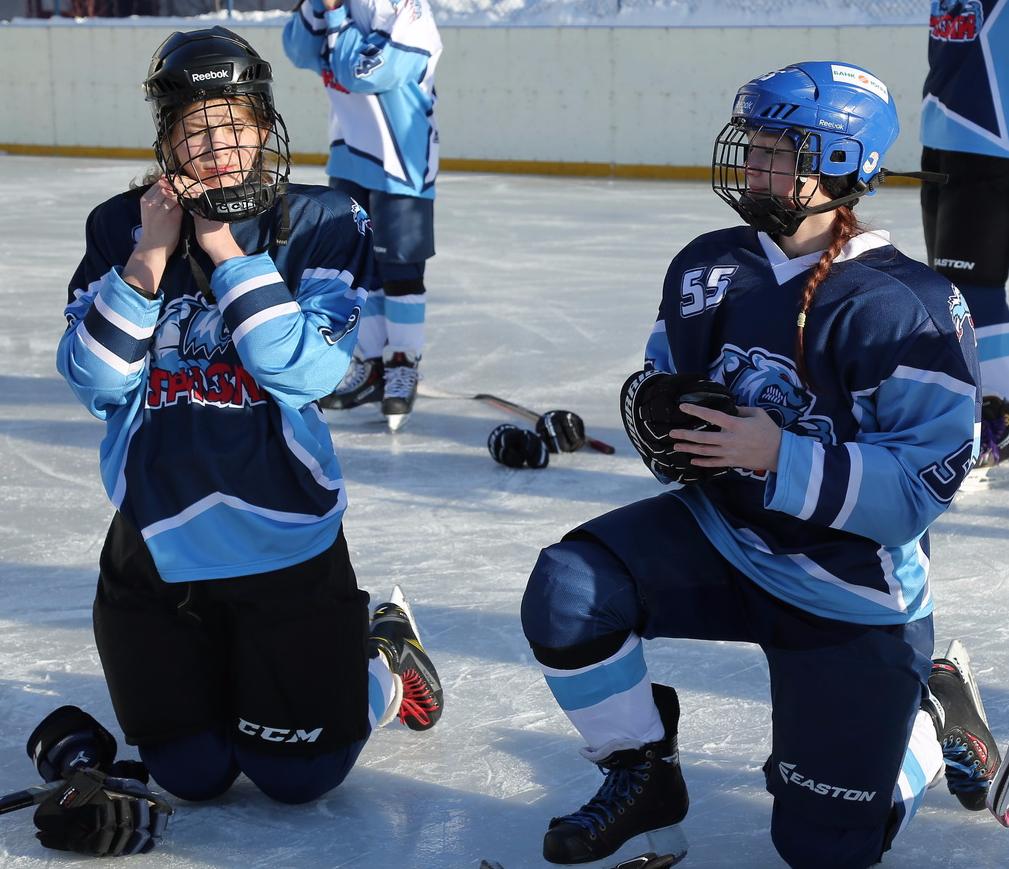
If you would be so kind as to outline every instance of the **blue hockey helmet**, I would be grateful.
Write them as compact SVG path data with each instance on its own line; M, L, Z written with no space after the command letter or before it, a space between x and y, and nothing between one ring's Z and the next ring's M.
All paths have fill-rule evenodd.
M865 69L838 61L801 62L761 76L743 85L736 94L731 118L716 139L713 161L713 188L717 194L759 230L791 235L807 215L854 202L861 195L870 194L881 177L883 156L898 136L899 124L893 98L885 84ZM750 142L761 133L761 142L776 141L782 146L772 156L772 174L792 173L795 183L792 196L755 195L747 189L746 172ZM812 209L807 206L813 192L799 195L809 177L816 177L832 201Z

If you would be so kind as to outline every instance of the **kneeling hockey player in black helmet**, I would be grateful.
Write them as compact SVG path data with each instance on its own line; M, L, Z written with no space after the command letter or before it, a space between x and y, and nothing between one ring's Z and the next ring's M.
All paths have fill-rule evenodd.
M376 725L397 717L414 730L435 725L443 708L440 684L401 594L381 608L372 630L368 595L357 587L342 527L346 498L344 480L318 400L331 393L350 365L367 292L377 286L368 216L349 196L337 190L289 183L288 138L272 97L270 65L245 40L222 27L173 34L156 50L144 86L156 126L155 154L161 170L146 186L112 197L87 218L86 253L69 286L66 332L58 345L58 368L83 406L107 425L100 458L103 481L116 510L101 556L93 627L118 722L159 788L188 801L219 797L242 772L270 797L289 804L310 801L339 785ZM82 782L102 806L125 789L111 778ZM62 846L94 853L93 838L76 831ZM108 812L92 812L95 825L108 824ZM66 771L49 764L50 777L60 781ZM44 728L54 746L67 736ZM60 847L57 834L47 833L44 844Z

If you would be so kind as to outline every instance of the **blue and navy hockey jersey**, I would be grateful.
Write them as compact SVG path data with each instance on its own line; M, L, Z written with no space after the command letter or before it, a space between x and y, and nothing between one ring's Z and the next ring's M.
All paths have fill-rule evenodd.
M933 148L1009 158L1009 0L932 0L930 21L929 70L924 87L921 128L922 144Z
M368 293L376 284L368 218L348 196L326 188L291 185L288 194L291 234L285 247L274 244L277 210L231 225L234 238L248 254L214 265L196 248L216 302L209 300L197 289L189 263L178 252L169 260L157 298L148 300L122 281L120 274L142 232L139 203L143 189L119 195L96 207L87 221L86 253L69 286L68 326L58 348L58 368L85 407L108 426L100 451L101 477L111 501L141 532L163 579L170 582L232 577L273 570L305 561L329 547L336 540L346 503L343 479L324 418L315 401L331 392L346 371L357 339L357 324Z
M321 0L303 0L286 24L283 36L284 50L295 65L319 73L331 99L330 128L331 151L326 170L330 176L349 180L366 188L401 195L432 198L438 169L439 139L434 114L436 96L433 76L443 46L427 0L346 0L340 8L326 11Z
M728 386L740 406L762 407L783 429L777 472L733 470L702 485L687 486L671 493L689 506L707 536L732 564L775 597L820 616L866 624L897 624L927 615L932 609L928 583L928 527L946 508L977 456L979 433L978 367L971 316L958 290L947 280L895 250L885 233L862 233L847 244L818 290L807 318L805 334L809 386L799 381L794 356L797 314L803 286L820 253L789 260L769 236L743 226L702 236L687 246L669 265L658 319L646 350L646 363L665 371L704 374Z

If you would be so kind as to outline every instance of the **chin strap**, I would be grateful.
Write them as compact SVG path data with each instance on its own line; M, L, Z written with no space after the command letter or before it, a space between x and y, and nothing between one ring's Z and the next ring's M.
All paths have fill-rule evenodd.
M189 265L191 273L198 289L210 304L216 304L217 300L211 288L207 274L193 252L200 249L195 237L195 222L192 214L186 210L180 233L182 243L182 255ZM290 211L286 195L281 195L278 202L279 226L273 237L270 247L271 258L275 258L277 248L288 244L291 232Z
M867 183L857 182L853 192L813 208L803 209L801 213L805 216L821 213L835 209L840 206L857 202L861 197L873 192L891 177L900 177L917 179L927 183L946 184L949 180L949 174L943 173L926 171L906 172L896 172L883 168Z
M216 304L216 298L213 293L206 273L194 254L194 249L200 249L195 237L195 224L192 214L186 211L183 218L183 224L181 230L183 256L188 263L194 280L198 288L210 304Z

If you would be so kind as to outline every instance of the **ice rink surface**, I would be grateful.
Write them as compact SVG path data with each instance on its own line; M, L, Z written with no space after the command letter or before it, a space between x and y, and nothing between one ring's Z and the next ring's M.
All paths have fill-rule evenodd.
M429 344L422 367L427 386L447 392L493 392L540 410L565 407L583 415L591 434L618 446L614 457L588 451L554 457L546 471L512 471L492 462L484 443L492 427L510 418L471 400L421 399L407 429L389 435L374 406L330 415L331 431L348 481L350 504L345 526L359 580L377 603L396 582L404 586L445 685L446 711L438 727L423 735L393 726L375 734L345 784L314 804L293 808L271 803L242 778L226 797L205 805L180 803L163 848L129 860L130 867L380 867L384 869L464 869L490 857L510 869L541 867L540 838L550 817L575 810L598 787L599 775L577 752L580 740L555 705L529 653L518 619L522 589L539 550L585 519L660 490L625 440L616 407L620 383L637 366L657 308L663 275L673 252L698 233L738 222L706 185L458 174L441 176L437 209L438 256L429 264ZM0 156L0 730L0 790L18 790L38 781L24 750L26 735L58 704L80 704L119 737L92 639L90 613L100 548L112 511L100 486L96 453L104 428L78 405L53 368L68 280L83 252L83 222L91 207L121 189L145 167L140 163ZM692 847L684 867L782 867L768 836L770 805L760 769L770 748L767 671L759 649L737 644L660 640L646 644L652 678L675 685L681 696L680 747L692 804L684 826ZM932 559L938 651L960 636L972 654L993 729L1004 748L1009 735L1009 473L960 501L933 528ZM883 863L888 867L999 867L1009 865L1009 834L986 813L968 814L940 785ZM892 188L861 204L859 214L914 257L924 257L916 189ZM3 869L92 864L39 847L27 811L0 818L0 865ZM297 169L294 180L324 183L322 169Z

